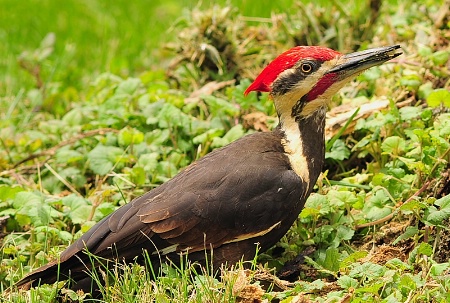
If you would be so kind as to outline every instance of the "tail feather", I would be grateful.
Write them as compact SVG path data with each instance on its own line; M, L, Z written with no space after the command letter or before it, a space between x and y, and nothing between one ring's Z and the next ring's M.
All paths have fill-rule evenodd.
M77 281L84 279L89 276L86 272L92 267L90 263L86 264L76 255L63 262L53 261L35 270L24 277L15 284L17 288L26 290L44 284L52 284L58 281L64 281L68 280Z
M41 267L27 275L17 282L15 286L21 289L27 290L31 288L40 284L51 284L57 281L57 275L59 266L57 262L52 262Z

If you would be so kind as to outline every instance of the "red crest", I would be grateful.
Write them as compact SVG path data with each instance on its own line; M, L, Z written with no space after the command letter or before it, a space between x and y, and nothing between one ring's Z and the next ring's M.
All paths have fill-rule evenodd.
M330 60L342 54L338 52L328 48L317 46L297 46L283 53L276 58L263 70L249 87L248 87L244 93L245 96L252 91L270 92L270 87L273 82L278 76L282 72L294 66L299 60L307 58L325 61Z

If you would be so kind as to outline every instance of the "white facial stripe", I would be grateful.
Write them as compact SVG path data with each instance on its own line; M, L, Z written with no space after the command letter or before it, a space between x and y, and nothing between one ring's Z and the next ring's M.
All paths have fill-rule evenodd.
M294 171L304 182L309 183L310 179L308 167L308 160L305 156L299 128L298 123L290 116L284 119L283 125L285 133L285 139L282 139L282 143L285 151L289 159L291 166Z
M319 69L315 72L301 81L285 94L274 96L274 101L277 111L280 115L280 122L285 133L285 139L282 140L283 147L289 159L292 168L297 175L305 182L310 183L310 177L308 168L309 160L306 158L298 122L291 116L292 109L301 98L310 91L314 86L325 74L331 67L336 65L340 58L338 58L323 63ZM345 83L335 83L328 88L318 99L307 102L302 109L301 115L304 117L310 116L318 110L325 110L328 101ZM295 70L290 69L280 74L280 76L287 76Z

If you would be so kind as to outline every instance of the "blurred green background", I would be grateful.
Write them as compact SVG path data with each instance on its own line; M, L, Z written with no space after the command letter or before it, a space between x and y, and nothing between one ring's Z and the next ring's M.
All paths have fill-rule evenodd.
M59 81L78 87L92 78L98 73L107 71L124 76L132 75L161 64L163 44L176 38L177 33L169 28L191 9L198 5L208 7L212 4L207 2L199 4L197 0L178 1L174 0L143 0L139 1L119 0L114 1L100 0L29 0L25 1L9 0L0 0L0 95L16 95L18 89L34 85L34 78L20 66L20 58L24 51L29 53L38 48L44 37L50 32L55 33L55 48L52 54L53 62L50 75L46 75L46 81ZM241 13L247 16L270 17L271 12L282 12L293 5L293 0L274 1L270 0L254 1L217 1L217 4L231 3L239 9Z
M164 47L170 41L176 41L180 28L173 25L186 22L192 9L198 7L205 10L216 4L222 6L229 4L237 9L240 15L247 17L248 24L269 23L273 14L283 13L286 18L294 17L312 25L313 29L322 28L309 31L310 36L321 30L327 29L334 22L338 34L352 36L362 43L367 43L371 36L364 33L366 26L371 26L378 31L387 30L381 20L377 27L370 22L371 16L376 17L381 10L397 14L392 23L396 27L410 23L405 19L413 17L401 11L411 6L421 10L432 10L443 4L443 0L425 0L417 1L412 4L404 0L354 0L350 1L272 0L222 0L214 2L193 0L180 1L174 0L141 0L137 1L121 0L112 1L102 0L29 0L25 1L9 0L0 0L0 97L17 97L20 92L39 86L36 82L36 73L47 83L64 87L74 87L78 92L100 73L109 72L124 77L138 75L146 70L166 67L168 60L175 56ZM55 33L45 41L50 46L42 45L42 40L50 33ZM352 49L342 49L340 42L339 47L328 45L344 52ZM313 38L305 43L318 43ZM299 11L299 4L307 8ZM329 16L319 19L317 14ZM324 32L324 36L337 33ZM408 37L408 28L403 36ZM314 10L306 4L313 4ZM295 27L287 29L295 32ZM360 32L352 34L353 29ZM296 42L304 44L305 40ZM252 17L258 21L252 22Z

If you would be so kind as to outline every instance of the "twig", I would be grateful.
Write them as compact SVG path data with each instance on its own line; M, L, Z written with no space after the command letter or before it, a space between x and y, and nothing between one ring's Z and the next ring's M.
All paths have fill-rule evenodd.
M327 139L331 138L344 127L341 127L348 122L350 118L354 113L355 109L347 104L336 107L328 113L327 112L326 127L325 129L326 133L325 135ZM363 104L358 108L360 109L349 125L345 129L343 134L347 134L353 132L357 120L365 118L369 116L375 112L378 112L389 107L389 100L379 100L372 102ZM396 102L397 107L403 107L411 104L413 100L412 99L401 102ZM397 99L403 98L405 96L400 96Z
M37 168L36 165L23 166L13 169L5 170L0 172L0 177L11 175L22 172L27 173L31 173L36 171L38 167L43 167L43 164L39 164L39 165Z
M23 159L16 163L13 167L15 168L21 164L33 159L44 156L53 156L59 148L63 147L64 146L72 144L84 138L91 137L97 135L102 135L109 132L114 132L118 134L119 130L110 128L102 128L100 129L99 129L88 131L84 133L79 134L67 140L63 141L56 145L48 149L38 153L33 154L24 159Z
M210 95L214 92L227 86L229 86L235 83L235 79L232 80L219 82L215 81L210 82L206 84L202 87L192 92L188 98L185 98L185 104L189 103L196 102L201 99L200 98L201 96L206 95Z
M450 4L450 0L447 0L442 6L437 13L435 17L434 27L437 29L441 28L443 25L445 19L450 13L450 8L449 10Z
M439 161L436 161L431 170L427 178L427 180L428 182L431 176L437 168L439 164L443 163ZM441 155L443 156L440 156L438 160L442 160L450 154L450 148L449 148Z
M37 64L33 65L33 63L29 62L28 61L24 59L20 59L19 62L20 67L22 68L35 78L36 82L36 87L39 89L43 88L44 84L41 74L41 68L40 64Z
M79 196L82 197L82 196L70 183L54 170L51 166L46 163L43 165L60 181L74 193Z
M407 303L411 302L412 299L414 294L414 290L411 290L408 295L407 300L404 302Z
M432 181L427 181L422 187L409 198L404 202L397 205L395 210L393 212L386 216L380 219L370 222L362 224L357 225L356 224L355 229L359 229L363 228L377 225L383 223L392 219L396 212L396 210L398 210L400 206L411 201L414 197L418 196L426 190L431 182Z

